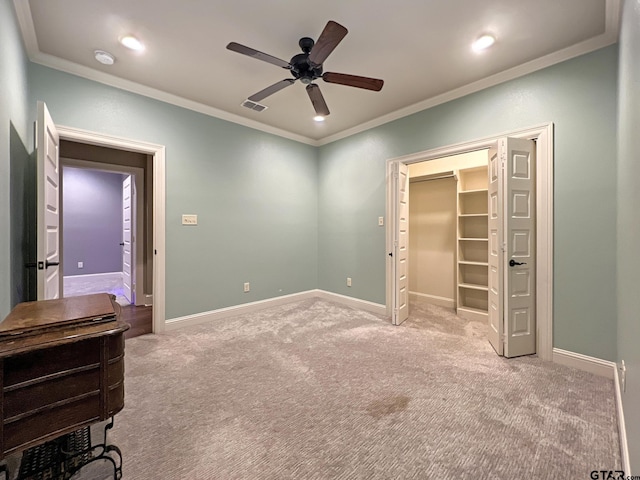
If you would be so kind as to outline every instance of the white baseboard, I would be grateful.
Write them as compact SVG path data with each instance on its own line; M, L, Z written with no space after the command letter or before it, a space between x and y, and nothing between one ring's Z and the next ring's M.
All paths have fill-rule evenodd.
M379 314L386 315L386 306L367 301L316 289L307 291L239 305L219 309L186 316L166 320L164 331L170 331L185 327L222 319L237 315L255 312L272 307L312 298L320 298Z
M455 301L450 298L443 297L427 294L416 292L409 292L410 298L412 300L421 300L426 302L432 304L448 308L455 308Z
M313 290L314 296L327 300L336 302L350 307L359 309L382 315L386 315L386 306L384 305L343 295L318 289L319 290Z
M92 277L93 278L103 276L107 276L112 277L117 275L118 276L122 277L123 272L107 272L103 273L90 274L72 275L68 275L63 277L63 279L71 279Z
M620 452L622 465L625 475L631 475L630 463L622 399L622 394L619 381L618 366L615 362L608 361L564 350L555 348L553 350L553 362L605 377L613 380L614 384L617 423L619 435Z
M226 318L237 315L256 312L268 308L316 297L315 291L313 290L268 299L219 309L181 317L166 320L164 331L172 331L187 326L195 325Z
M620 385L617 364L614 369L614 379L618 427L621 456L622 468L627 476L631 476L631 471L627 440L625 419L623 410L622 395Z
M613 379L617 368L615 362L608 361L557 348L553 348L553 362L563 365L571 367L611 379Z

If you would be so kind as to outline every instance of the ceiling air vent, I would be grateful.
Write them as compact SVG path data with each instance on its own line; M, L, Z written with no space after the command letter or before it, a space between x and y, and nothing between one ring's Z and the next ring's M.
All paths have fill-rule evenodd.
M259 112L261 112L267 109L268 107L264 105L248 100L245 100L241 105L252 110Z

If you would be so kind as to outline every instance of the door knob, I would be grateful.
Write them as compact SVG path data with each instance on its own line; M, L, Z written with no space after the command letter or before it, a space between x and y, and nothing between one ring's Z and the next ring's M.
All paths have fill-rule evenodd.
M512 267L518 265L526 265L526 262L518 262L512 259L509 262L509 266Z

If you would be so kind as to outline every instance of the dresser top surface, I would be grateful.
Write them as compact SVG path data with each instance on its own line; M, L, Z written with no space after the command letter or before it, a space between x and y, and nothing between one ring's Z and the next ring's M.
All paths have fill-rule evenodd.
M16 306L0 325L0 358L35 350L105 335L115 335L127 330L129 325L117 320L118 315L112 297L105 293L51 300L21 303Z
M19 303L0 324L0 342L3 337L38 331L55 327L60 327L67 324L88 323L110 319L115 320L116 312L110 295L104 293L59 299Z

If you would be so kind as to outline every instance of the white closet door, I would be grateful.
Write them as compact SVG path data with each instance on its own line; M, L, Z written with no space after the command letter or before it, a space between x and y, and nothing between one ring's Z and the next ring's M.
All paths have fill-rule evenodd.
M488 320L489 326L488 339L498 355L503 355L503 304L502 295L503 263L502 241L503 237L501 211L502 201L500 193L502 186L502 168L497 148L491 148L489 152L488 185L488 197L489 201L488 210L488 223L489 245L488 260L489 264L488 281Z
M397 197L394 203L396 209L395 220L396 224L394 229L395 233L393 258L394 258L393 266L394 270L394 298L392 314L392 324L399 325L407 319L409 314L408 264L409 254L409 170L408 165L397 161L394 173L394 179L397 183L396 187Z
M505 194L507 202L505 212L506 256L505 260L506 268L504 283L505 299L505 341L504 356L509 357L527 355L536 353L536 337L535 284L536 260L535 251L536 239L535 230L536 206L535 183L535 142L524 139L507 138L502 140L506 160L505 171L506 185Z
M489 341L498 354L512 357L536 353L535 271L535 142L526 139L504 138L499 140L497 148L490 151L489 166Z

